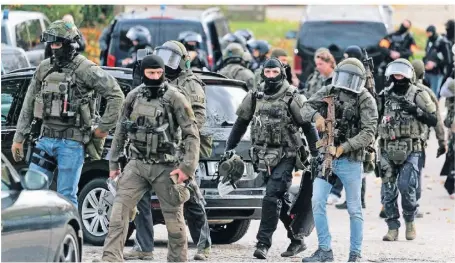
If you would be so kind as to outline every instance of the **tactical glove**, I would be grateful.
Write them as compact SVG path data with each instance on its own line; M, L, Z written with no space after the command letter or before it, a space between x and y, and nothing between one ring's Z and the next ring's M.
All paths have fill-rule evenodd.
M436 158L440 158L439 157L447 152L447 149L445 145L440 145L437 151L437 155Z
M417 106L406 100L402 100L401 102L400 100L400 106L402 109L403 110L411 114L416 114L417 112Z

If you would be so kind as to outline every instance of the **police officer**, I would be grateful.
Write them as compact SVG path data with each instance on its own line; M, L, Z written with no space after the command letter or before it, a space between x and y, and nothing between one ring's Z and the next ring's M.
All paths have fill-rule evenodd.
M333 162L333 173L342 181L346 191L346 197L351 224L350 247L349 262L360 261L363 235L363 218L360 195L361 190L362 170L365 148L373 142L377 124L378 114L375 99L365 87L366 75L364 64L355 58L347 58L339 63L335 69L331 85L325 86L315 93L305 104L301 112L306 121L315 121L317 129L321 132L325 132L325 121L327 110L327 104L322 100L326 96L332 95L335 99L335 129L339 132L335 133L334 142L336 149ZM333 253L331 247L331 236L328 230L328 224L326 212L326 202L332 186L322 175L322 161L324 150L320 150L320 154L317 160L319 164L318 173L314 181L312 202L315 225L317 230L319 246L315 253L310 257L303 258L302 262L318 262L333 261Z
M426 31L428 38L425 50L426 53L423 59L425 66L425 77L426 81L430 84L430 87L436 95L439 100L439 90L442 84L443 79L445 74L452 66L452 57L450 49L450 42L445 38L437 33L434 25L430 25Z
M289 84L293 84L292 78L292 74L290 65L288 63L288 57L286 51L280 48L277 48L273 50L271 54L271 58L276 58L282 63L285 68L286 78ZM263 80L261 76L262 68L258 68L254 73L255 77L255 82L256 86L263 82Z
M310 122L304 122L299 111L305 102L305 97L298 94L295 87L291 86L285 79L284 67L278 59L273 58L268 60L264 63L262 75L264 81L259 89L264 92L249 91L249 92L237 110L237 119L232 129L226 145L225 154L235 149L251 121L252 145L252 160L256 168L262 175L266 183L266 191L262 206L262 215L259 230L257 236L258 243L253 256L260 259L265 259L272 242L272 236L276 229L281 212L283 199L291 183L293 170L296 164L296 156L302 160L302 143L298 127L302 127L312 152L316 152L315 143L318 135ZM285 256L292 256L306 249L303 238L294 236L289 228L289 222L281 218L288 232L288 237L291 241Z
M452 45L454 45L455 43L455 20L453 19L451 19L447 21L445 25L446 33L446 37L451 44Z
M95 140L99 141L107 136L109 130L114 128L124 96L115 79L83 56L76 53L74 44L79 37L77 28L73 24L58 20L51 24L42 36L42 40L51 46L53 53L52 57L41 62L36 71L28 89L18 121L17 128L13 141L12 151L15 161L20 161L23 157L23 143L26 135L30 130L30 126L33 118L42 120L41 133L31 159L30 169L41 171L49 177L49 186L52 181L55 168L58 168L57 191L66 197L77 207L77 199L78 185L85 156L84 145L89 145ZM92 128L95 109L95 92L107 100L106 110L96 130Z
M209 66L208 64L207 55L205 51L201 49L202 41L202 36L196 32L190 31L186 31L179 34L178 41L182 43L185 47L189 54L191 59L191 69L208 71Z
M336 63L335 59L328 49L324 48L319 48L315 53L314 57L315 67L315 72L309 76L307 81L303 90L303 94L308 98L309 98L320 89L324 86L328 85L332 82L332 77Z
M207 158L211 156L212 152L212 137L204 128L206 117L206 111L205 104L206 104L204 84L190 69L190 57L186 49L183 44L177 41L168 41L155 50L155 54L164 59L166 71L165 72L166 78L182 92L190 103L195 115L197 126L200 132L200 158ZM209 257L211 250L211 244L210 231L202 195L199 189L198 182L200 185L200 177L197 170L196 175L197 184L194 180L190 180L190 190L191 196L188 202L186 202L184 208L191 236L194 242L197 243L198 250L194 257L195 260L205 260ZM182 145L186 149L187 145Z
M247 44L247 42L243 36L239 34L227 33L220 41L220 48L221 52L223 52L227 47L230 43L237 43L241 45L244 51L248 51ZM222 54L221 55L221 56L217 62L215 64L214 70L212 71L216 72L220 70L224 65L223 66L223 61Z
M164 76L165 65L162 59L155 55L149 55L142 61L143 84L128 93L116 129L112 144L112 149L110 163L110 178L120 177L117 184L117 193L112 209L108 234L105 240L102 261L123 262L123 249L128 229L130 212L146 192L153 189L159 199L168 232L168 250L167 261L172 262L186 262L188 249L186 229L183 213L183 203L189 199L189 192L185 184L192 179L199 160L199 135L194 114L189 102L176 87L166 82ZM120 175L118 160L119 156L123 150L126 139L129 139L130 160ZM181 162L178 154L177 143L179 139L179 128L186 147Z
M136 60L136 55L138 50L147 48L153 50L153 48L151 45L152 38L150 32L145 26L138 25L129 29L127 33L126 32L126 37L131 41L133 45L128 52L128 57L122 60L122 66L129 68L133 67Z
M383 76L385 71L386 67L390 62L399 58L409 59L413 55L417 48L415 41L410 31L411 25L411 21L406 19L402 23L397 31L387 35L379 42L379 47L384 57L384 61L379 65L378 72L378 76Z
M252 69L255 70L258 68L262 67L264 63L269 57L269 52L271 48L271 47L267 41L263 40L249 40L248 45L251 50L251 51L253 58L257 64L256 63L257 68Z
M436 107L427 92L411 83L415 73L411 63L405 59L397 59L388 65L385 74L392 84L389 88L383 90L379 95L379 112L380 122L378 128L380 155L380 164L383 186L383 203L389 232L383 237L383 241L396 241L398 237L398 230L400 226L397 201L398 191L401 193L403 214L406 225L406 240L413 240L416 236L416 230L414 220L417 207L417 199L416 192L419 187L419 176L423 142L427 139L428 127L433 127L437 124Z
M240 80L244 81L247 85L248 89L250 90L254 89L254 74L252 71L245 67L244 56L245 51L243 49L240 44L234 43L230 43L227 47L223 52L223 68L217 72L229 78L234 79Z
M345 59L350 57L358 59L359 61L363 61L364 57L364 56L360 47L355 45L351 46L348 46L345 50L343 55ZM343 188L343 184L339 178L337 178L337 179L333 187L332 186L331 194L336 196L339 198L341 197L341 193ZM366 208L365 198L366 188L366 178L364 173L362 177L361 196L361 202L362 208ZM336 204L335 207L339 209L347 209L347 201L344 201L344 202L340 204Z

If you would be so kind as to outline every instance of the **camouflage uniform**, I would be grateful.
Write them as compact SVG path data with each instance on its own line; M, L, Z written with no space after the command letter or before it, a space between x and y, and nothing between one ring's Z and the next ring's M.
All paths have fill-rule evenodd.
M395 80L397 87L385 89L380 93L379 109L381 122L378 127L379 145L381 158L380 163L380 171L382 176L384 197L382 201L385 209L386 219L389 230L383 241L393 241L398 239L398 230L400 226L398 204L397 206L398 190L401 194L403 214L406 224L406 237L409 241L415 238L415 230L414 219L417 207L417 199L416 192L419 187L420 160L423 148L423 143L428 137L428 127L436 125L437 119L435 115L436 107L428 93L411 83L414 74L414 70L410 62L404 59L397 59L389 64L385 73L390 79L395 74L403 75L409 84L401 86L399 81ZM424 118L433 120L427 123Z
M168 232L168 250L167 261L172 262L187 262L187 239L185 222L183 214L183 203L189 199L189 192L187 188L169 179L170 172L175 169L178 159L175 152L177 148L166 143L163 137L146 131L168 123L169 128L164 131L173 143L178 139L178 128L180 128L185 145L183 159L178 166L187 176L193 177L199 158L199 134L193 112L189 103L176 87L164 83L162 96L150 99L145 96L146 92L144 85L137 87L128 94L120 117L118 121L111 148L110 171L119 169L118 159L123 150L127 137L131 142L129 147L130 159L118 181L117 191L111 214L108 236L105 241L102 261L123 261L123 249L128 229L130 212L145 193L152 189L159 199ZM150 126L144 127L139 124L141 119ZM138 125L135 129L128 125L129 121Z
M375 99L365 87L366 73L363 63L354 58L347 58L337 65L334 72L334 80L333 85L324 86L313 95L305 104L301 111L304 121L316 121L321 118L327 118L327 104L322 99L327 96L334 96L335 112L334 111L335 125L334 146L343 151L338 158L333 157L333 172L342 182L346 191L346 199L351 223L350 250L349 261L356 261L361 254L363 235L363 217L361 205L361 194L362 168L365 157L366 147L373 143L376 130L378 114ZM328 230L326 210L327 199L330 193L334 178L332 174L329 178L322 177L322 164L326 147L319 149L320 153L315 161L318 165L318 173L313 184L313 190L312 205L316 228L318 234L319 248L311 257L303 258L302 262L327 261L333 261L333 254L331 248L331 239Z
M91 154L96 154L98 158L105 139L92 138L92 128L94 124L96 99L95 92L107 100L106 110L98 126L99 131L107 132L114 127L124 98L122 91L114 78L92 62L81 55L76 55L75 51L70 42L78 38L77 29L73 24L59 20L52 23L43 34L43 39L50 44L54 42L63 42L62 47L56 50L54 56L41 62L37 68L27 91L17 125L17 129L13 141L21 143L30 131L30 125L33 118L42 120L41 134L31 159L30 169L38 169L49 176L49 186L52 182L55 167L59 172L59 179L57 183L57 191L65 196L77 206L77 199L78 185L85 156L84 145L90 145ZM99 147L93 148L94 139Z
M244 61L244 51L241 45L236 43L230 43L223 52L223 63L224 67L217 72L229 78L243 81L246 83L249 90L253 90L255 87L254 79L255 79L254 73L243 65Z

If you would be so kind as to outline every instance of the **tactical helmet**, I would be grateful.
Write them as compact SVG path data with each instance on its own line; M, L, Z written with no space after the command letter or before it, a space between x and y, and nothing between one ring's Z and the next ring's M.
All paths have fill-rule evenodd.
M347 90L355 93L359 93L364 86L366 81L366 71L364 66L362 62L355 58L347 58L339 63L335 68L334 73L332 80L332 85L336 88Z
M188 53L186 49L183 44L177 41L171 40L173 41L166 41L163 45L158 47L154 50L154 54L159 56L164 60L165 66L175 70L179 68L182 70L189 69L190 67L190 61Z
M218 170L220 176L223 177L222 182L222 183L226 183L229 182L233 184L239 180L243 175L245 170L245 166L243 161L240 156L236 155L238 154L233 154L229 159L223 162L219 165Z
M243 63L244 61L244 66L248 68L249 66L249 65L253 59L251 54L248 52L244 52L242 57Z
M41 37L41 42L54 43L54 42L69 43L73 43L77 41L80 37L77 27L72 23L61 20L57 20L50 24L48 28L44 31Z
M278 58L282 56L288 57L287 56L287 54L285 50L280 48L277 48L273 50L271 54L271 58Z
M193 31L183 31L185 32L181 32L178 37L178 41L182 43L185 47L187 50L187 51L193 48L193 45L188 44L191 42L195 42L196 44L194 47L196 48L200 48L201 43L203 42L202 37L201 35Z
M412 80L415 73L412 65L408 60L401 58L400 58L393 61L388 64L385 72L385 76L388 78L392 75L397 74L401 75L408 79L408 80Z
M268 42L264 40L256 40L249 42L249 44L250 48L254 50L255 49L259 51L260 55L261 56L262 56L266 55L269 51L271 47L270 46Z
M229 60L230 59L234 59L243 60L244 56L244 52L245 53L241 45L237 43L230 43L223 51L223 55L222 57L223 61Z
M242 29L238 30L234 33L235 35L243 37L246 41L248 41L254 38L254 36L252 32L250 30L246 29Z
M240 44L243 50L246 50L247 48L247 41L242 37L241 36L230 33L229 33L224 36L223 37L220 43L221 47L222 50L226 49L229 44L232 43L236 43Z
M344 52L346 55L347 53L348 58L351 57L357 58L357 59L361 60L363 59L363 55L362 51L360 47L356 45L352 45L352 46L347 47Z
M139 46L143 46L150 45L152 40L150 32L146 27L139 25L138 25L129 29L126 35L126 37L130 39L132 41L137 41Z
M425 71L424 64L422 60L413 60L411 63L414 69L415 74L414 75L412 80L415 82L418 80L423 79Z

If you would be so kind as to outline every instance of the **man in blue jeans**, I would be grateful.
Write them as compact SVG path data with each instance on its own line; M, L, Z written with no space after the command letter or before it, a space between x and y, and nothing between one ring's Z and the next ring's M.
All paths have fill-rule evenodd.
M335 70L331 85L324 86L305 103L301 111L304 119L308 121L314 121L319 132L325 132L325 123L327 116L327 105L322 99L327 96L334 96L335 104L335 120L334 127L336 131L334 138L334 143L336 148L333 163L333 172L330 179L326 180L322 175L321 168L324 157L323 153L329 149L320 148L319 157L315 160L319 165L319 170L313 185L312 207L319 245L317 251L312 256L303 258L302 262L328 262L333 261L333 253L331 247L331 236L329 231L326 210L326 202L332 188L331 182L335 181L333 176L337 176L345 186L349 217L351 234L349 262L360 261L363 235L363 217L361 203L362 166L365 153L365 148L373 142L377 125L378 113L375 100L368 90L364 88L366 77L365 69L361 61L355 58L348 58L339 63Z
M58 168L57 191L66 197L77 207L77 199L78 185L85 156L85 146L94 141L106 137L110 129L114 128L124 99L123 93L115 79L92 62L77 53L73 44L77 42L80 38L77 28L71 23L59 20L52 23L43 34L42 38L52 49L52 57L44 60L37 68L26 94L17 125L17 130L13 140L12 151L15 161L23 160L23 143L28 132L33 119L42 119L42 124L40 137L32 155L29 169L41 171L49 177L49 187L52 182L55 169ZM107 102L106 109L98 127L92 131L94 112L94 92L104 97Z

